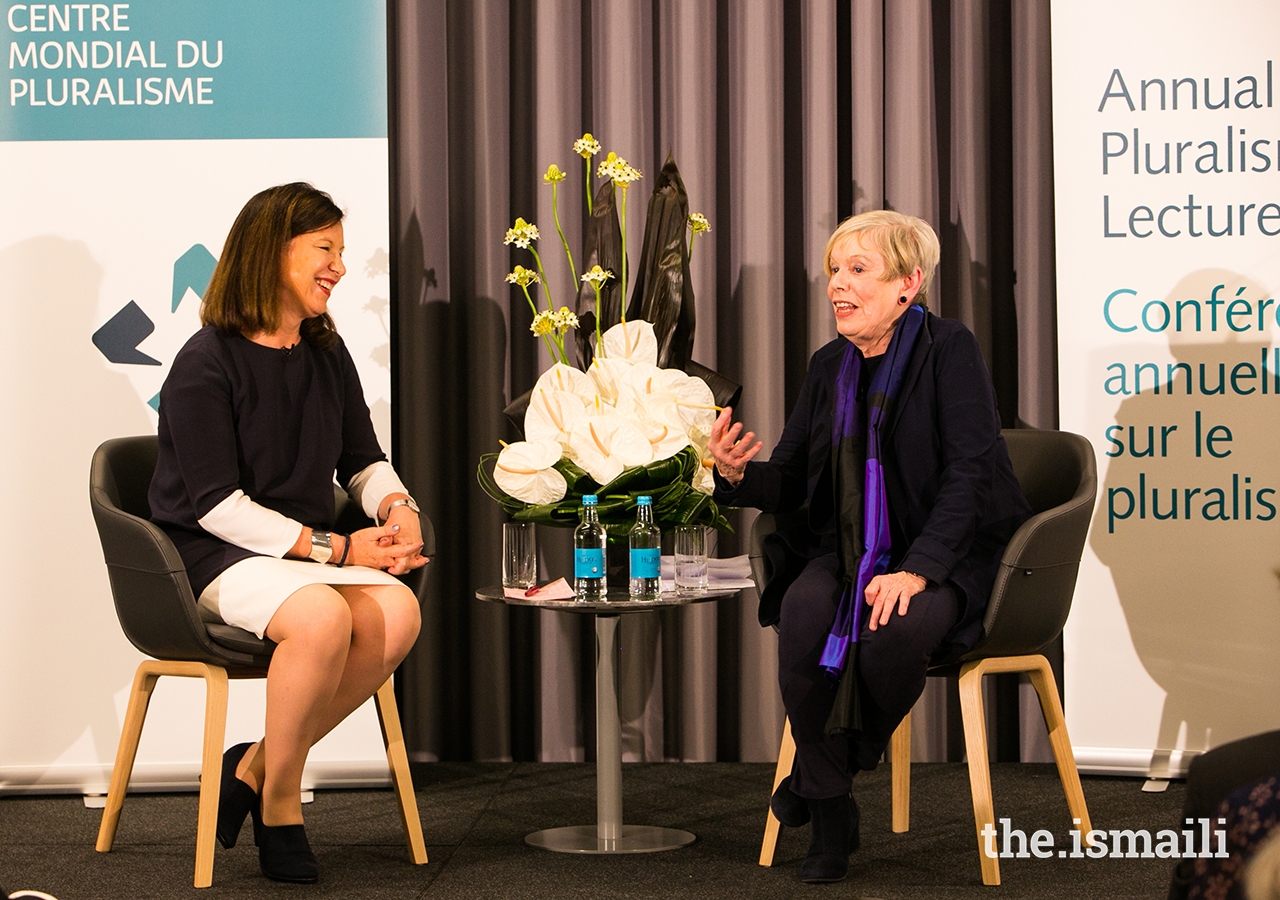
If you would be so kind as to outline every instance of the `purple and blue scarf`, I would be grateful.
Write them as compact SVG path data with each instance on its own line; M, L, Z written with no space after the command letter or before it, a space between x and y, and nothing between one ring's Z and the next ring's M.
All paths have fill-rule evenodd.
M892 410L924 320L924 309L913 303L899 320L886 352L865 392L865 400L860 397L859 382L868 376L862 352L850 342L836 379L832 434L832 468L838 523L839 555L844 586L833 626L819 662L840 688L828 727L827 734L859 729L856 682L856 655L865 604L865 591L872 578L887 571L891 552L891 536L881 454L881 432Z

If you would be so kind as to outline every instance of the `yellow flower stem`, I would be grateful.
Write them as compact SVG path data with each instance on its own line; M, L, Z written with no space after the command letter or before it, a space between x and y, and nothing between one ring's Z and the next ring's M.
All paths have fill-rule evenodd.
M596 356L603 356L604 354L600 321L601 309L601 285L597 282L592 280L592 285L594 289L596 302L595 315L596 335L597 339L596 350Z
M554 310L554 303L540 257L531 243L529 249L533 255L541 281L544 296L548 305L547 308L549 312Z
M585 169L585 190L588 214L589 216L593 214L593 209L592 190L593 186L592 171L592 160L590 156L584 157Z
M620 211L621 215L620 230L622 255L621 262L621 295L620 316L622 325L626 326L627 286L627 254L626 231L626 201L628 185L624 184L620 188L621 193L620 202Z
M570 247L564 234L558 216L558 183L552 182L553 198L553 218L559 235L565 250L568 260L571 277L576 277L577 271L571 252Z
M531 308L535 317L537 316L539 312L528 291L527 285L521 285L521 288Z
M691 232L688 244L688 256L691 261L693 250L694 244L696 237L697 232L692 230Z
M539 314L539 312L527 289L527 285L520 285L535 317ZM557 359L554 347L547 335L543 335L544 341L546 342L548 351L554 362Z

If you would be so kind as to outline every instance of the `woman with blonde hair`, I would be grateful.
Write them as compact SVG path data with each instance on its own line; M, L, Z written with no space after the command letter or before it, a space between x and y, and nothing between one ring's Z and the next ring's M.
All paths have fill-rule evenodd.
M714 424L709 449L715 460L716 502L782 513L800 511L765 544L775 575L760 596L760 624L779 626L779 680L796 747L795 767L772 797L771 807L781 822L794 828L812 821L812 840L799 874L805 882L839 881L847 874L849 853L858 847L858 807L849 794L852 776L876 766L895 728L923 691L927 666L961 655L981 637L983 615L1004 546L1030 511L1013 473L1000 428L993 388L976 341L963 324L931 315L925 305L940 250L934 230L919 218L878 210L844 220L831 236L823 256L838 337L813 354L798 400L768 461L754 460L763 446L725 409Z

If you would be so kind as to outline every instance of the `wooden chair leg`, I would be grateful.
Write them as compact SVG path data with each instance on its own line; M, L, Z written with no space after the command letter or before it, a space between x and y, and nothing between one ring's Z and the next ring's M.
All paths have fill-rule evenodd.
M412 782L392 680L388 679L375 695L375 699L395 792L396 793L410 857L414 864L422 865L428 862L415 793Z
M96 845L97 852L109 852L112 848L124 799L134 763L149 702L160 673L154 671L154 660L147 660L138 665L132 685L125 718L122 728Z
M221 759L225 729L228 693L227 671L222 667L198 662L146 660L137 669L131 690L96 846L98 852L109 852L112 848L119 819L135 759L150 698L160 676L197 677L206 681L206 707L194 878L194 887L210 887L212 876L217 807L221 776Z
M1035 666L1027 670L1032 684L1037 694L1045 721L1058 770L1075 827L1083 836L1091 832L1091 823L1078 772L1053 672L1046 658L1038 656L1030 658L1036 661Z
M771 795L777 788L781 781L791 773L795 754L795 745L791 733L789 719L785 719L782 737ZM766 826L759 859L759 865L768 867L772 865L780 832L781 824L770 808L768 813Z
M221 783L221 772L228 704L228 677L225 668L209 665L205 676L206 688L206 702L196 845L194 884L196 888L210 887L212 882L218 806Z
M909 829L911 749L911 714L909 710L890 739L890 753L892 784L892 832L897 833L906 833Z
M965 663L961 669L959 684L963 722L977 840L983 883L987 885L998 885L1000 881L998 857L986 854L984 832L995 827L988 757L982 689L982 680L987 660Z

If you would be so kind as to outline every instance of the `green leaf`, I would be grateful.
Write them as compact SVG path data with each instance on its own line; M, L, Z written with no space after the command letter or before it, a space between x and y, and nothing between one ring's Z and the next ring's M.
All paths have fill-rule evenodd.
M634 522L637 496L648 495L653 498L655 523L664 531L680 525L699 524L730 532L734 530L711 497L693 489L690 482L702 463L695 448L689 446L672 457L645 466L629 468L608 484L601 487L583 470L568 459L562 459L554 465L565 477L569 487L565 497L559 503L537 506L525 503L504 493L492 479L492 468L499 454L493 453L482 455L477 470L477 478L482 488L514 519L557 527L573 528L579 523L582 497L587 493L598 496L598 516L612 539L624 538Z

